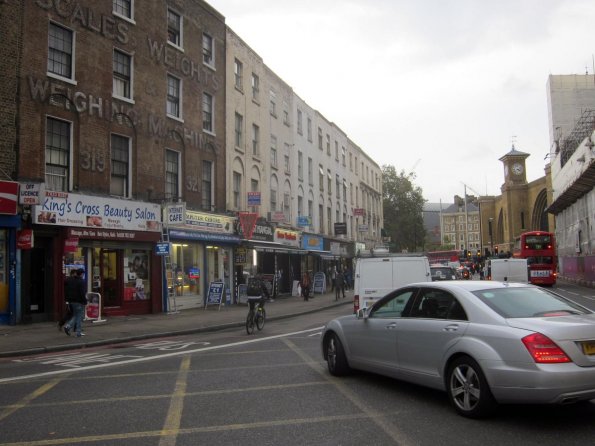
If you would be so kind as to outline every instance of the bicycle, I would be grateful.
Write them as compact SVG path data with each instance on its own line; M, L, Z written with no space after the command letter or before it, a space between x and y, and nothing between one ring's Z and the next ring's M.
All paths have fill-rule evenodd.
M250 308L247 316L246 323L246 330L248 334L253 334L255 325L259 331L263 329L265 323L266 317L266 312L264 306L264 300L260 297L257 299L248 299L255 302L250 302Z

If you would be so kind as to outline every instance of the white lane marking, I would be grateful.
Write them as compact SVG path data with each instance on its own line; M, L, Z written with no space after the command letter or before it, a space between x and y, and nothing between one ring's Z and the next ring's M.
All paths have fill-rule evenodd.
M69 374L119 365L123 365L149 361L189 354L215 350L244 345L303 334L315 331L320 331L325 327L318 327L310 329L271 336L263 338L250 339L245 341L240 341L221 345L205 347L191 350L171 352L153 356L137 358L116 362L96 364L71 370L58 370L34 374L4 378L0 378L0 383L12 382L58 375L67 373Z

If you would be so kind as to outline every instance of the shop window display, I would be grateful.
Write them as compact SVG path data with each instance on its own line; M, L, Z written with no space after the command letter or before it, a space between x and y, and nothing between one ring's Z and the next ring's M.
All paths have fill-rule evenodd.
M126 249L124 262L124 279L125 287L124 300L145 300L149 298L150 294L150 285L149 276L150 266L149 264L150 260L149 251L141 250Z

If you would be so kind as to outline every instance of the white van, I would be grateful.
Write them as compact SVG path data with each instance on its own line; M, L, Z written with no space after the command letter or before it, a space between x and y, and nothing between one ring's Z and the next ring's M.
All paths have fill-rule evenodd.
M527 259L510 258L510 259L490 259L491 276L491 280L507 282L512 282L529 283L529 275Z
M427 257L419 255L403 254L394 254L384 251L356 257L356 262L354 282L354 314L361 308L368 308L376 301L395 289L414 282L431 282L430 264Z

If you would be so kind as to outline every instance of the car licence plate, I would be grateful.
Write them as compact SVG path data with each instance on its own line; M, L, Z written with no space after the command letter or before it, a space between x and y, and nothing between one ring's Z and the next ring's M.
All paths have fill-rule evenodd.
M548 270L534 270L530 272L531 277L549 277L550 275L550 271Z
M582 341L581 344L583 352L586 355L595 355L595 340L591 340L589 341Z

